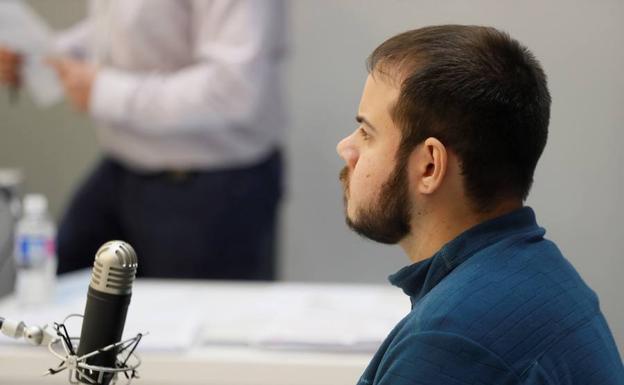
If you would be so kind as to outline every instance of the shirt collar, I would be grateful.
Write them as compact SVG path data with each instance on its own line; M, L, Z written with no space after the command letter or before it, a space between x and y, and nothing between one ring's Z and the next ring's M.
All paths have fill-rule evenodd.
M546 232L538 227L533 210L529 207L524 207L510 213L481 223L467 230L446 244L430 258L408 265L389 277L389 281L394 285L402 289L411 299L413 304L425 295L453 270L476 252L512 234L527 232L534 230L540 230L542 235Z

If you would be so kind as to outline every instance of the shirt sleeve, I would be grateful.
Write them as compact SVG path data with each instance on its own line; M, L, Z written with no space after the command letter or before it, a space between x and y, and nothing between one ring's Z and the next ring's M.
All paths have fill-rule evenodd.
M450 333L436 332L424 332L410 335L389 349L377 372L379 377L374 383L381 385L503 385L522 384L521 380L511 368L497 355L473 341L464 337ZM541 382L532 384L541 385L546 383Z
M52 51L56 53L71 56L80 59L87 59L89 55L89 47L91 46L91 42L93 23L91 19L84 19L68 29L58 32L54 37L52 44Z
M145 135L177 135L183 132L226 130L232 126L251 126L259 108L268 73L274 64L272 58L274 24L278 11L278 2L243 1L200 1L192 2L193 21L197 24L194 30L194 64L172 73L135 72L109 68L101 68L96 78L91 97L90 112L96 120L140 132Z

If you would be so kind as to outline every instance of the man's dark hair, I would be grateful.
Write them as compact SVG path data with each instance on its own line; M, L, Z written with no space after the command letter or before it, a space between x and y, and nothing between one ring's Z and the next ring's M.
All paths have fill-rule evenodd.
M450 25L423 28L402 33L389 39L376 48L368 59L367 65L371 75L381 74L400 83L400 96L392 112L393 118L402 131L402 140L397 155L398 163L404 163L415 147L429 137L435 137L457 155L461 164L466 192L476 210L484 212L494 208L497 202L506 198L526 199L532 183L534 170L546 143L551 101L544 72L532 53L507 34L490 27Z

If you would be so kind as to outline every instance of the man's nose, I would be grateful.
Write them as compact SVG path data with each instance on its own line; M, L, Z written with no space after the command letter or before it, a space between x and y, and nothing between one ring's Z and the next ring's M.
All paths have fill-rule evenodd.
M352 142L352 135L350 135L341 140L337 145L336 149L338 154L345 162L348 167L352 169L357 162L359 154L357 150L354 146Z

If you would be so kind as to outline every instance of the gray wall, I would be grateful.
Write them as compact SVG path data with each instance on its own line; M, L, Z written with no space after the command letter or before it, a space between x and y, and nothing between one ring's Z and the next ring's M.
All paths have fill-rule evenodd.
M553 103L549 142L538 168L532 193L528 203L536 209L540 223L548 230L547 236L555 241L601 298L601 304L620 347L624 352L624 311L619 303L624 263L620 242L623 235L624 206L619 199L624 194L624 156L619 148L624 142L621 125L624 120L624 47L624 3L616 0L595 2L559 0L518 2L489 0L465 1L403 1L344 0L340 1L300 1L291 3L292 53L287 69L288 92L292 122L287 140L289 161L289 189L284 211L281 271L286 280L383 282L386 276L408 262L398 248L375 245L350 233L343 224L341 194L336 174L343 165L335 153L335 143L354 128L354 118L365 76L364 60L373 48L387 37L410 28L439 23L488 24L504 29L531 48L542 63L549 77ZM27 177L26 189L45 192L51 199L54 213L58 215L79 177L97 156L97 149L90 123L63 105L39 112L26 100L9 109L6 95L0 95L0 166L14 165L23 168ZM80 15L84 8L81 2L66 0L30 1L56 26L66 25Z

